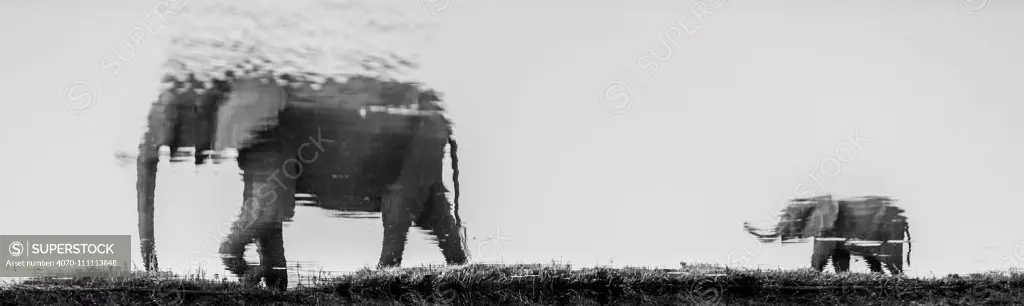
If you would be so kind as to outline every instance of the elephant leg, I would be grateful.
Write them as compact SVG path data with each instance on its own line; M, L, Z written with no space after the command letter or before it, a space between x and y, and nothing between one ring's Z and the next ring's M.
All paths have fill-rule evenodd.
M384 230L384 239L378 267L389 267L400 266L409 229L413 221L419 218L427 201L434 193L432 187L442 180L444 149L448 141L449 126L442 116L428 116L418 120L414 129L416 133L406 149L409 154L405 156L400 173L387 194L382 197L381 207Z
M887 252L888 256L885 256L882 260L887 270L893 275L899 275L903 273L903 269L902 246L897 246L888 248Z
M260 268L266 287L285 291L288 285L287 272L287 261L285 255L283 236L283 226L284 220L289 220L294 216L296 183L302 171L302 165L295 159L287 159L281 165L281 172L273 172L281 175L270 177L281 185L275 186L277 194L281 197L272 207L276 208L272 219L257 237L257 249L260 256Z
M837 247L832 254L832 263L837 274L839 273L848 272L850 268L851 253L847 250L841 247Z
M257 244L257 249L260 256L260 269L266 285L269 288L280 290L286 290L288 284L287 275L287 262L284 255L283 232L283 225L281 221L275 221L259 235L256 240Z
M426 202L422 213L415 223L419 227L432 232L436 239L447 264L452 265L459 265L464 264L468 261L466 251L463 247L462 242L464 238L459 231L460 225L456 224L456 220L452 214L451 204L445 196L445 190L443 186L440 182L432 186L430 195Z
M887 260L886 262L885 260L885 265L886 267L892 275L898 275L902 274L902 266L901 264L892 262Z
M882 270L881 263L876 255L865 255L864 257L866 264L867 262L868 267L872 273L882 273Z
M427 198L428 192L419 190L405 190L396 187L393 192L383 197L381 206L384 231L381 253L378 268L400 266L402 261L408 233L414 219L422 213L424 204ZM412 189L422 189L420 188L408 188Z
M811 260L811 267L815 270L821 272L824 268L827 263L829 258L837 247L836 241L815 241L814 243L813 252Z
M257 280L267 273L274 273L272 269L262 269L266 267L277 267L284 260L283 241L280 234L282 221L294 214L295 180L298 176L297 163L290 163L291 159L282 161L280 154L264 152L239 155L239 166L243 169L244 191L244 199L240 215L232 225L230 232L220 246L220 251L225 267L231 272L247 281ZM261 239L261 247L266 251L261 254L261 268L251 268L243 257L246 245ZM286 277L286 273L270 278L281 279Z

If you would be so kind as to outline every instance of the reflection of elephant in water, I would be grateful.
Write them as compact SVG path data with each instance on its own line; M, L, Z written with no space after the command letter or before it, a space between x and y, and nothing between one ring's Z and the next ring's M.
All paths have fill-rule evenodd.
M453 169L457 175L456 144L451 136L451 124L442 116L438 98L430 92L420 92L410 84L386 84L367 79L352 79L345 83L328 84L316 94L332 90L365 90L372 94L368 100L340 100L341 105L319 100L337 97L310 97L311 91L291 88L253 79L240 79L232 82L230 91L220 101L201 95L165 92L160 103L154 104L138 159L139 225L146 270L157 269L153 238L153 199L159 146L190 146L217 149L239 144L237 160L244 182L243 210L220 249L229 270L251 282L262 276L269 287L287 287L281 223L293 217L296 193L315 194L322 208L382 213L384 237L379 266L400 266L409 228L413 224L433 232L448 264L464 264L467 258L457 213L458 186L456 182L456 203L454 216L442 179L444 147L450 143ZM246 244L256 241L261 258L261 267L249 268L242 257ZM400 110L411 105L417 106L419 115L405 115L366 111L369 105L389 105L385 110ZM287 107L266 112L247 107L258 104L285 104L281 99L289 99ZM191 135L179 132L184 124L199 130ZM377 89L355 88L361 82ZM213 115L202 114L201 109L215 111ZM184 104L197 104L201 107L183 108ZM203 103L218 103L219 107L208 107ZM268 125L266 118L274 118L275 123Z
M402 49L394 49L389 37L396 35L399 48L418 45L419 33L402 34L422 27L393 26L387 23L415 22L414 16L393 20L357 18L373 8L370 4L356 5L340 0L310 0L288 4L301 7L309 20L295 21L295 14L274 14L276 1L197 3L181 8L176 36L171 39L164 82L167 86L150 110L147 129L139 147L137 189L141 250L146 270L157 270L153 225L154 195L159 147L166 145L179 154L184 147L195 147L196 164L203 164L205 150L238 149L237 162L244 180L243 209L220 248L226 267L247 282L264 280L268 287L286 288L287 282L281 225L294 215L295 193L314 194L321 207L334 210L381 213L384 232L379 267L400 266L409 229L412 224L433 232L447 264L463 264L468 260L458 209L459 193L456 144L439 95L404 76L417 66ZM454 209L444 193L448 192L442 181L445 146L450 145L454 186ZM256 242L262 264L250 268L241 257L247 244ZM354 50L379 41L383 45ZM291 40L312 33L319 36Z
M749 224L745 224L746 230L767 243L780 238L784 242L794 239L815 237L811 265L815 270L822 271L830 256L836 272L849 271L849 263L851 255L863 256L871 271L881 273L883 264L893 275L903 273L903 240L909 240L909 229L906 217L902 215L903 210L891 204L892 200L885 197L869 197L842 199L834 202L830 195L826 195L807 199L795 199L784 209L779 222L771 234L759 234ZM910 258L908 241L907 263Z

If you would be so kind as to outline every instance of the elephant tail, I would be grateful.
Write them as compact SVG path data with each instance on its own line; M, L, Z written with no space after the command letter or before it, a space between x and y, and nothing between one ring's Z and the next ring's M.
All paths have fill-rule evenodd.
M908 248L907 253L907 265L911 265L911 260L910 262L912 247L912 239L910 235L909 228L909 223L906 223L905 227L904 228L904 232L906 235L907 244Z
M457 155L458 146L457 141L449 134L448 140L450 147L450 152L452 168L453 172L452 175L454 194L453 200L454 208L454 215L456 224L461 231L462 239L462 248L468 252L468 240L466 229L463 225L459 211L460 186L459 179L458 154Z
M459 178L458 155L457 156L458 145L454 137L449 136L448 140L450 147L450 152L452 168L453 172L452 176L454 191L454 217L459 227L462 227L461 217L459 213L459 209L460 187Z

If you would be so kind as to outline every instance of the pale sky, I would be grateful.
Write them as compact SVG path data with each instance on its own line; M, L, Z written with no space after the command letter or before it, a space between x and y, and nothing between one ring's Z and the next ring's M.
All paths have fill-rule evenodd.
M1024 3L1005 1L856 1L731 1L707 3L714 13L693 21L694 1L476 1L459 1L441 16L445 27L425 65L432 84L447 95L457 127L462 175L462 215L469 228L474 259L513 262L567 261L581 265L608 264L676 266L681 261L791 268L809 266L810 245L761 245L742 229L742 222L772 221L785 197L807 190L844 196L888 195L907 211L914 241L910 275L956 273L1024 267L1024 212L1015 188L1022 186L1024 144L1020 85L1024 63ZM115 76L99 69L99 60L114 48L124 48L127 33L152 9L152 1L109 0L89 3L53 0L4 2L1 17L4 66L11 70L0 82L9 111L1 112L8 173L1 187L11 197L2 207L1 234L136 234L134 169L114 166L114 147L132 148L154 93L165 38L158 33L142 39L137 55ZM199 242L212 245L210 235L234 214L240 204L240 184L230 176L197 176L186 171L160 176L157 209L158 253L184 260ZM289 260L311 260L336 270L375 264L380 252L380 220L358 221L323 217L331 214L315 208L301 208L286 234ZM65 90L76 80L91 86L96 103L84 113L72 113L61 100ZM439 251L421 238L412 238L404 266L442 260ZM498 231L507 239L500 250L479 242ZM641 65L649 64L651 51L663 56L655 72ZM628 86L628 108L618 98ZM845 143L859 135L859 150ZM689 23L693 34L674 28ZM838 171L830 159L844 159ZM854 270L865 271L864 263L853 263Z

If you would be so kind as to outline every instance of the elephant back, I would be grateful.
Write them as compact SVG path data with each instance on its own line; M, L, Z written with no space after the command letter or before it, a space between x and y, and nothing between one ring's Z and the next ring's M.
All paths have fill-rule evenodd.
M890 239L889 234L893 222L901 222L906 219L901 215L903 210L892 205L892 200L884 197L864 197L860 198L849 198L839 200L839 215L836 228L839 236L846 238L877 241Z
M316 194L321 207L350 211L379 211L376 198L383 194L397 179L403 166L408 159L425 154L412 145L415 137L430 137L439 146L430 149L443 150L448 136L447 129L438 130L420 126L423 121L448 123L444 117L443 110L435 101L419 98L423 93L417 88L408 84L384 84L382 88L373 92L380 93L372 95L350 96L332 95L325 96L323 101L293 101L281 115L281 126L291 134L285 137L292 139L290 146L296 148L294 152L309 156L313 150L307 145L306 152L301 152L299 147L321 137L332 141L304 173L299 183L299 191Z

